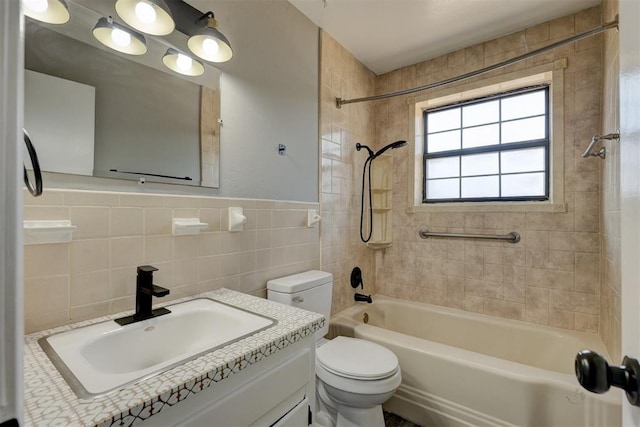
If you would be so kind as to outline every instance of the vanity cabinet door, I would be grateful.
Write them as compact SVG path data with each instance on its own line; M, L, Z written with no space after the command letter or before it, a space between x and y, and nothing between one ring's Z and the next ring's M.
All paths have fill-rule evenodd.
M270 427L298 427L307 425L309 417L309 406L308 399L306 398L301 402L288 413L274 424Z
M214 426L237 427L304 426L308 424L309 413L314 410L315 394L314 372L315 360L315 343L311 337L289 346L244 369L222 381L147 419L142 425L149 426L170 426L191 427Z

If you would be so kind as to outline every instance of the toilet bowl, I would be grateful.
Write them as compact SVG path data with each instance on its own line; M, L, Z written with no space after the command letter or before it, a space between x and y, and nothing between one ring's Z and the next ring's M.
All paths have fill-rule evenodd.
M394 395L401 382L401 374L397 357L389 350L377 344L361 339L342 337L337 337L316 350L316 390L318 399L322 401L318 406L319 412L328 410L330 426L349 427L354 426L385 426L381 405ZM318 417L318 421L322 423L323 417Z
M316 425L327 427L384 427L384 419L381 405L393 395L401 383L401 374L397 357L388 349L378 344L360 339L340 336L328 341L322 337L328 332L328 323L331 307L332 277L330 273L315 270L269 281L267 285L268 291L268 299L323 314L327 320L324 327L316 332L316 408L314 420Z

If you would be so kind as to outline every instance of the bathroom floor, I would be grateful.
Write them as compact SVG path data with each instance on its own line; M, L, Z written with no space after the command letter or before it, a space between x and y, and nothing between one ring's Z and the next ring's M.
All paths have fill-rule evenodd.
M385 427L421 427L395 414L388 412L384 411L384 415Z

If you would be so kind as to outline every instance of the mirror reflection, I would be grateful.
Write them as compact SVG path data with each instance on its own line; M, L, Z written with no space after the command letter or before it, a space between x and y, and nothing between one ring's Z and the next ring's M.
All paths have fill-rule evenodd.
M147 54L136 56L122 54L104 47L92 35L92 29L113 4L107 1L92 4L107 9L95 11L74 2L68 2L71 19L64 25L52 25L25 18L25 125L39 154L42 170L50 172L199 186L218 187L219 155L219 71L208 64L204 65L205 71L201 76L192 77L180 75L163 65L163 56L172 49L171 41L145 36L148 49Z

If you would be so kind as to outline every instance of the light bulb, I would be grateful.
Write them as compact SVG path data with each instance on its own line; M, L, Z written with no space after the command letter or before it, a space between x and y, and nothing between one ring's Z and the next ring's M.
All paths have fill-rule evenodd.
M28 8L32 10L34 12L41 13L45 12L48 8L49 7L48 0L24 0L24 5Z
M219 46L217 42L214 39L208 38L202 42L202 48L206 55L211 56L215 55L217 54L219 50Z
M125 31L122 30L118 28L114 28L111 33L111 37L114 43L119 46L124 47L128 47L131 43L131 35Z
M193 59L188 56L179 53L177 58L176 63L179 69L186 71L190 70L193 64Z
M156 21L157 17L156 11L154 10L153 6L148 3L144 1L139 1L136 5L134 9L136 15L139 19L141 21L148 24Z

